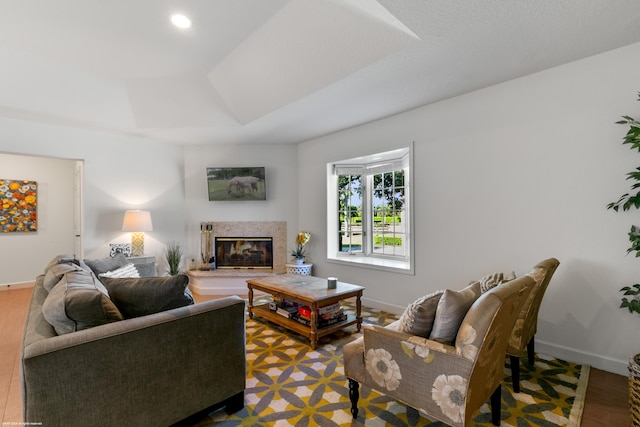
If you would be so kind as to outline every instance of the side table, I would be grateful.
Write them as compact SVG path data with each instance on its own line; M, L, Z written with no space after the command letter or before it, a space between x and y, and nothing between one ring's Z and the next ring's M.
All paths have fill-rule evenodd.
M314 264L286 264L285 263L287 275L288 274L311 275L311 269L313 265Z

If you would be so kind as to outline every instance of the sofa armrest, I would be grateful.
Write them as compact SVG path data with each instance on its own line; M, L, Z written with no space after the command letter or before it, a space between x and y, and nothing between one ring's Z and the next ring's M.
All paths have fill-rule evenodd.
M27 422L42 422L46 425L170 425L188 416L244 391L246 374L245 339L245 301L237 297L229 297L108 324L64 335L44 339L30 343L23 348L22 363L23 413Z

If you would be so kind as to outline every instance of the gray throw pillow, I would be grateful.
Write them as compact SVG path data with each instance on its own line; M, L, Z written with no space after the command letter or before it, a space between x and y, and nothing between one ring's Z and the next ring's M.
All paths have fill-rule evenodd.
M42 312L45 318L54 328L58 335L69 333L116 321L123 320L123 316L109 298L107 290L103 286L91 272L81 270L64 274L60 281L50 292L43 304Z
M445 290L438 304L432 330L429 339L450 345L454 342L459 328L468 310L475 301L481 295L480 282L475 282L460 291Z
M155 262L150 262L152 263L145 263L135 264L136 268L137 269L140 276L141 277L153 277L157 275Z
M122 267L126 266L129 262L123 254L119 253L115 255L117 256L107 258L97 259L90 260L86 259L84 261L97 276L104 273L115 270Z
M444 291L440 290L428 295L421 297L408 306L400 318L397 328L400 331L425 338L429 337L432 329L439 301Z
M138 317L188 305L195 304L188 286L189 278L185 273L172 276L135 278L101 278L106 287L113 302L126 318Z

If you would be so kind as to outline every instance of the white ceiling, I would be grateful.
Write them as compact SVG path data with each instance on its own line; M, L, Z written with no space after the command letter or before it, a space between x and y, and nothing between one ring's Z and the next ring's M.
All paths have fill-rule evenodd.
M246 143L296 143L640 41L640 0L380 0L0 0L0 116L120 134L137 135L183 144ZM179 11L193 20L193 28L184 31L170 25L169 16Z

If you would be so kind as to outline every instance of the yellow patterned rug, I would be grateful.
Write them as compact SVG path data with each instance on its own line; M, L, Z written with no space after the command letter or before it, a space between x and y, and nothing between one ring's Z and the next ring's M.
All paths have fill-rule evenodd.
M445 425L418 414L407 420L406 406L364 386L360 388L359 412L358 420L352 421L347 381L343 371L342 346L360 336L353 326L321 339L316 349L312 349L305 338L258 317L247 321L247 378L244 409L231 415L218 410L195 425L202 426L403 426L411 425L436 427ZM505 381L502 388L502 427L534 427L579 426L582 413L589 368L538 354L532 371L525 363L521 364L521 393L513 393L507 361L505 368ZM392 314L363 307L364 322L382 325L390 323L397 318ZM474 426L491 426L489 405L485 404L474 419ZM345 305L346 310L353 310L352 306Z

